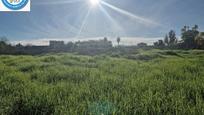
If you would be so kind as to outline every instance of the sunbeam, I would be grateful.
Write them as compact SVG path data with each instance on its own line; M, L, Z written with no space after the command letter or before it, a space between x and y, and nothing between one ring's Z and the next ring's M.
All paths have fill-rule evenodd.
M118 12L131 18L133 18L137 20L137 22L141 23L145 25L150 25L148 24L155 25L161 25L151 20L149 20L145 18L141 17L129 12L119 8L108 3L104 1L101 1L101 5L102 4L112 9L113 10Z
M76 37L76 38L80 37L82 31L86 23L90 13L91 10L90 7L84 19L83 20L82 24Z
M99 9L100 9L103 14L104 12L104 14L113 25L115 28L114 29L118 30L123 33L125 33L124 29L118 24L116 20L112 18L108 12L106 11L107 10L102 7L104 6L99 5ZM118 33L117 32L117 34L118 34Z

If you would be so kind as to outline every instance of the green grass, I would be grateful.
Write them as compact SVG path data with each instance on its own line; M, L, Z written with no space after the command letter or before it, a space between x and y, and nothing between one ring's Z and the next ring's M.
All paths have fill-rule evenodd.
M147 50L148 51L139 50L134 53L126 55L119 54L117 58L112 55L102 55L93 57L68 54L54 54L38 56L0 56L0 114L4 115L76 115L81 114L102 115L112 115L125 114L129 115L136 114L165 115L163 114L193 115L204 114L204 51L175 51Z

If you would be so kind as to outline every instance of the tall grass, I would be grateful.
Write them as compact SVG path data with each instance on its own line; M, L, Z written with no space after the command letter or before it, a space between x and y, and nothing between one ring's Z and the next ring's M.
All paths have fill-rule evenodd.
M49 115L53 114L58 115L66 115L89 114L93 115L128 114L151 114L155 115L172 114L182 114L189 115L196 114L204 115L204 54L199 51L172 51L174 52L169 51L151 50L153 51L139 51L140 53L129 55L136 58L131 58L127 55L119 58L113 57L107 55L91 57L87 56L81 56L69 54L50 55L40 56L0 56L0 114L5 115Z

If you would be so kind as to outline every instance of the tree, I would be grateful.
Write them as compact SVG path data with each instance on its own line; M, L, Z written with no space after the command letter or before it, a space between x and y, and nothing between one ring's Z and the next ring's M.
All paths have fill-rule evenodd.
M164 39L164 43L168 46L169 46L169 38L167 34Z
M196 25L193 27L192 28L193 31L197 31L199 27L197 26L199 25Z
M0 40L0 42L3 42L7 44L8 42L8 41L7 37L1 37Z
M164 40L159 40L158 43L159 46L164 47L165 45L163 41Z
M163 40L159 40L153 44L155 45L153 46L160 47L164 47L165 45L164 41Z
M19 43L15 45L17 46L15 47L20 48L24 46L20 43Z
M137 46L142 47L146 47L147 45L147 43L141 42L142 43L138 43Z
M169 33L169 45L175 45L177 41L176 35L175 31L171 30Z
M14 47L13 47L9 44L8 43L8 39L5 37L1 37L0 40L0 54L12 54L14 51Z
M197 48L200 49L204 49L204 33L198 33L200 34L196 36L195 41L196 39Z
M118 47L121 40L120 37L118 37L117 39Z
M183 43L185 48L188 48L192 49L197 47L196 44L197 46L196 42L195 37L196 39L196 35L197 37L199 33L198 28L198 26L196 25L190 30L191 29L186 29L185 25L183 29L182 28L182 33L181 37L184 42L185 43ZM187 28L189 28L188 26Z
M5 37L1 37L0 40L0 52L4 52L2 51L6 50L8 39Z

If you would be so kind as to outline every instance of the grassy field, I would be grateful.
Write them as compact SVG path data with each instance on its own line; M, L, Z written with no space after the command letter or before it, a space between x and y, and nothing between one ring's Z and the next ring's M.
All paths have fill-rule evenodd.
M0 114L4 115L75 115L79 114L102 115L116 115L120 114L125 115L141 114L158 115L170 114L177 115L204 115L204 52L196 50L192 51L184 51L150 50L146 51L142 50L138 50L133 53L127 55L117 54L112 54L96 56L92 57L88 56L83 56L71 54L50 54L38 56L0 56Z

